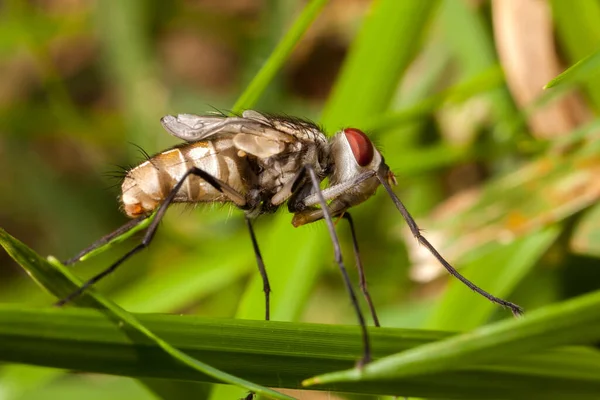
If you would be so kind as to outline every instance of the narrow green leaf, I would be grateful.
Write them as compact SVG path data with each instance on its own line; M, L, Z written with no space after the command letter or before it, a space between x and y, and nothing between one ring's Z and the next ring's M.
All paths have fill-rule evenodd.
M452 337L448 339L418 347L371 363L362 370L355 369L321 375L305 381L305 385L311 385L336 382L368 380L383 380L457 370L486 362L491 362L558 346L592 342L600 339L600 290L593 293L533 311L520 318L507 320L482 327L474 331Z
M97 37L103 48L104 64L103 72L108 75L107 79L114 83L114 88L122 105L122 115L128 128L123 133L132 142L144 148L152 148L156 137L151 134L157 128L158 116L164 115L163 88L158 72L158 63L152 52L150 31L152 27L151 14L151 4L140 0L113 3L100 2L94 7ZM131 153L137 152L136 147L130 146L127 150Z
M498 64L496 48L491 30L488 24L487 16L481 11L482 7L475 7L467 2L451 0L444 0L440 9L440 23L445 45L449 47L456 58L454 62L462 66L455 72L464 79L482 73L491 68L500 68ZM519 115L511 95L505 86L501 85L490 91L485 96L490 104L490 112L496 116L494 129L498 142L506 141L517 133L514 119Z
M130 229L115 237L110 240L105 244L97 248L82 256L78 261L84 261L96 256L101 253L110 249L115 245L123 242L137 233L147 228L151 223L155 217L156 213L155 211L153 214L137 225Z
M281 68L295 47L328 0L312 0L304 9L293 25L287 32L263 66L250 83L242 94L238 99L232 109L232 113L239 113L244 110L252 107Z
M600 257L600 248L598 245L600 242L600 205L596 204L584 213L577 223L570 241L570 245L574 252L595 257Z
M158 345L162 350L189 367L201 373L212 377L217 380L239 386L251 391L276 399L292 399L290 397L224 372L197 360L178 350L143 325L131 314L110 301L95 293L94 289L90 289L85 292L84 298L75 300L93 304L97 308L105 309L116 319L125 323ZM81 286L81 282L57 261L48 262L26 246L0 228L0 243L7 251L37 282L59 298L66 296Z
M29 365L17 364L3 366L0 372L0 398L4 400L11 400L24 399L28 393L33 392L38 389L43 387L53 381L64 373L64 371L56 368L43 368Z
M361 350L360 333L355 326L347 326L223 319L173 315L137 314L137 318L154 332L194 358L206 360L218 368L267 386L298 388L302 380L311 374L351 367ZM213 382L215 378L195 372L161 350L158 345L115 324L111 316L99 310L83 309L24 309L18 306L0 305L0 361L15 362L126 376ZM600 389L600 357L597 351L586 349L563 349L525 356L511 357L502 361L454 372L418 377L330 384L321 386L319 390L338 390L357 393L388 394L442 398L462 398L495 399L501 398L594 399ZM370 330L376 359L449 337L450 333L430 331L381 328Z
M551 0L549 3L552 9L554 29L557 41L560 45L561 51L573 65L598 50L598 44L600 40L600 26L597 22L600 18L600 4L596 1L581 1L569 2L561 0ZM581 83L589 98L588 105L598 110L600 109L600 76L588 74L586 79Z
M585 58L579 61L564 71L549 82L544 87L544 89L549 89L564 84L583 81L592 76L597 75L600 71L600 50L591 54Z
M322 123L332 129L337 129L342 126L361 126L365 120L386 110L396 90L399 80L418 49L430 18L439 1L405 0L383 0L372 3L372 8L366 17L362 27L352 46L323 113Z
M59 298L65 297L77 289L78 285L71 279L65 277L63 273L28 247L8 234L4 229L0 228L0 244L7 252L25 271L36 283L51 294ZM74 304L87 307L101 308L100 303L88 291L81 296L72 300Z
M416 122L427 116L432 114L436 109L441 107L446 103L458 104L465 101L474 96L488 92L498 88L504 83L504 77L502 71L496 66L494 66L482 71L482 72L441 92L435 94L427 98L413 102L409 105L401 109L392 111L380 116L368 118L360 127L366 131L380 131L388 129L396 128L401 125Z

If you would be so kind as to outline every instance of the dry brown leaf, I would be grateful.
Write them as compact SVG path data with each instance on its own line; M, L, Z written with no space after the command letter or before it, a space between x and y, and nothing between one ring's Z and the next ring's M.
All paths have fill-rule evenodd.
M473 189L454 196L440 206L431 214L429 221L420 219L419 224L434 246L452 263L458 263L460 259L485 246L496 243L509 243L521 236L530 233L564 219L583 209L596 203L600 197L600 157L594 148L587 147L577 153L555 156L545 156L496 181L492 182L482 189ZM423 247L418 245L407 229L403 229L403 235L408 246L410 256L414 266L411 275L416 281L427 282L440 275L443 271L440 265Z
M559 74L564 69L560 64L554 42L551 11L548 2L544 0L493 0L492 4L494 33L499 57L504 70L509 88L519 108L528 108L542 95L544 85ZM552 138L566 134L586 119L585 105L576 94L572 93L538 108L528 118L528 124L533 136L540 138Z

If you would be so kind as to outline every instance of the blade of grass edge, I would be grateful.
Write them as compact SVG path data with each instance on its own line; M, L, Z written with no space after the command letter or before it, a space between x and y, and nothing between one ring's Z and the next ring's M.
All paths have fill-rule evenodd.
M137 225L117 236L113 238L106 243L93 250L86 254L80 257L77 261L78 262L87 260L109 249L116 244L122 243L136 233L141 231L148 227L155 218L156 212L153 213L153 214Z
M308 379L303 383L307 386L324 383L361 380L370 380L396 378L454 370L486 361L490 361L509 356L524 354L557 346L578 344L597 340L600 336L600 290L576 298L541 308L516 319L506 320L485 326L468 333L457 335L445 340L425 345L387 357L369 364L361 372L355 369L325 374Z
M551 80L544 86L544 89L550 89L564 84L582 81L591 76L598 74L600 70L600 51L597 51L580 60Z
M253 106L288 58L293 50L328 0L312 0L305 8L268 58L265 63L233 106L232 113L236 114Z
M135 314L140 321L174 345L196 358L209 360L220 368L264 385L297 389L300 382L312 371L324 372L351 366L354 361L353 354L360 349L359 333L354 326L255 321L202 317L185 315ZM132 337L105 312L81 308L59 309L24 309L16 305L0 305L0 360L115 375L197 382L214 382L213 378L195 372L160 350L156 344L139 337ZM328 385L317 389L368 394L397 394L440 398L529 398L560 399L573 398L575 386L579 395L585 393L588 399L600 392L600 352L589 348L570 348L507 358L489 365L479 365L459 371L412 378ZM448 338L449 332L383 328L371 330L378 357L395 353L433 341Z
M93 303L95 307L107 310L117 319L124 322L154 342L167 353L191 368L225 383L232 384L274 399L294 399L291 397L234 376L219 370L191 357L175 348L152 332L138 321L135 317L109 300L91 290L86 291L84 298L89 305ZM57 260L46 260L22 243L11 236L4 230L0 228L0 243L14 260L25 269L28 274L48 291L60 298L67 295L81 285L80 281L73 275Z
M418 49L429 22L440 1L405 0L400 2L395 0L382 0L373 3L355 40L352 45L324 109L321 122L332 130L344 126L359 126L387 110L402 76Z

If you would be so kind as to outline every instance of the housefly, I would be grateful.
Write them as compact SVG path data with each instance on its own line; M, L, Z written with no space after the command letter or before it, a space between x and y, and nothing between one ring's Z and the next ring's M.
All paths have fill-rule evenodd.
M359 254L354 224L348 209L370 198L380 185L384 187L418 242L434 255L448 272L474 291L495 303L510 308L515 315L523 312L519 306L494 296L481 289L461 275L439 253L421 233L416 223L392 189L396 182L395 176L369 138L358 128L345 128L329 139L316 124L302 119L269 115L248 110L237 116L181 114L162 118L161 123L169 133L185 142L152 157L128 171L122 184L121 204L128 217L134 218L131 222L88 248L66 263L71 265L89 252L154 215L141 242L105 270L89 280L78 290L57 304L62 305L82 293L85 289L112 272L127 259L149 245L166 210L172 203L194 203L209 202L232 203L243 211L262 279L265 296L265 318L269 319L271 288L252 225L254 219L260 215L272 213L285 203L293 215L292 224L296 227L325 219L334 249L335 260L341 272L362 330L363 346L362 364L371 360L371 354L365 320L346 270L332 218L343 218L349 222L362 292L368 304L375 326L380 324L369 294ZM319 185L326 178L329 182L323 190Z

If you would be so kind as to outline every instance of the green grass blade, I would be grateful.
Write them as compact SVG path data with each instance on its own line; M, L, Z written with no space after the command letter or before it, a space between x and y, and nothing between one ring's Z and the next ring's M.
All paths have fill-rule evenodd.
M597 246L600 241L600 205L596 204L584 213L578 221L570 241L570 245L573 251L579 254L583 254L592 257L600 258L600 248Z
M122 234L113 238L105 244L93 250L79 258L78 262L87 260L110 249L115 245L123 242L135 234L147 228L151 223L155 217L156 212L137 225L128 230Z
M597 22L600 18L600 4L595 1L589 1L567 2L559 0L552 0L548 3L552 6L553 22L555 29L556 38L560 45L562 51L570 62L573 63L583 59L592 53L598 51L598 43L600 39L600 26ZM588 105L593 107L597 110L600 109L600 76L594 75L588 75L587 79L583 83L583 87L589 97Z
M360 128L370 132L396 128L401 125L419 121L431 114L437 109L442 107L446 103L458 104L465 101L472 97L497 89L504 83L504 77L502 71L496 66L487 69L476 75L445 90L424 99L416 101L400 109L389 112L381 116L367 118Z
M471 332L455 336L445 340L425 345L373 362L360 371L354 369L317 376L306 381L307 385L335 382L364 380L389 379L450 371L485 362L490 362L512 356L516 356L558 346L592 342L600 338L600 291L533 311L521 318L508 320L485 326Z
M45 290L59 299L68 295L79 287L72 279L65 277L63 273L56 268L46 260L22 243L8 234L4 229L0 228L0 244L6 251L29 275L35 282ZM102 308L99 302L91 295L91 291L85 293L77 298L73 299L73 303L81 306L98 308Z
M440 17L444 41L457 59L453 61L462 67L456 72L465 78L482 73L490 68L499 68L496 51L496 47L491 30L487 23L486 18L480 7L473 7L468 3L457 1L447 0L442 2ZM513 100L507 89L503 85L489 91L485 96L492 106L490 111L496 116L494 130L498 138L505 141L517 133L514 119L519 115Z
M52 368L42 368L29 365L15 364L4 366L0 372L0 398L4 400L10 400L25 399L27 394L31 393L53 381L64 373L63 370Z
M89 289L81 300L94 305L109 312L113 318L125 323L141 334L155 343L164 351L180 362L200 373L208 375L219 381L239 386L251 391L276 399L292 399L290 397L224 372L191 357L172 346L143 325L131 314L110 301L95 293L93 289ZM38 255L32 250L0 229L0 243L13 258L40 284L59 298L67 295L75 290L81 285L80 281L58 262L49 262Z
M218 368L267 386L298 388L302 380L314 372L320 373L342 368L350 368L355 362L355 354L360 351L360 332L353 326L344 326L206 318L194 316L140 314L135 316L144 325L192 357L206 360ZM24 309L18 306L0 305L0 360L126 376L211 382L216 379L195 372L161 350L157 344L139 335L133 335L114 322L111 316L100 310L82 309ZM597 352L586 349L563 349L509 359L460 371L420 377L323 385L320 390L337 390L367 394L396 394L417 396L491 399L496 398L522 398L567 399L572 397L591 399L600 391L600 357ZM378 358L447 338L451 334L443 332L383 328L371 330L373 347Z
M162 98L164 89L159 76L156 59L152 53L152 40L148 33L151 29L152 22L150 18L151 6L148 2L136 0L116 3L100 2L95 9L95 29L98 35L97 39L103 48L104 63L103 68L106 78L113 83L123 107L123 117L127 128L123 133L132 142L144 148L152 148L154 137L153 133L157 128L158 116L164 115L164 106ZM129 146L128 150L131 157L138 151L135 147Z
M564 84L583 81L590 77L598 74L600 70L600 50L591 54L585 58L577 62L549 82L544 87L544 89L550 89Z
M328 0L312 0L304 9L293 25L287 32L263 66L250 83L246 89L236 102L232 109L232 113L238 113L253 106L288 58L295 47Z
M383 0L373 3L372 8L367 16L359 33L352 46L323 113L322 124L336 130L342 126L361 126L366 119L387 109L401 77L417 50L428 22L438 3L437 1L405 0L400 2L396 0Z

